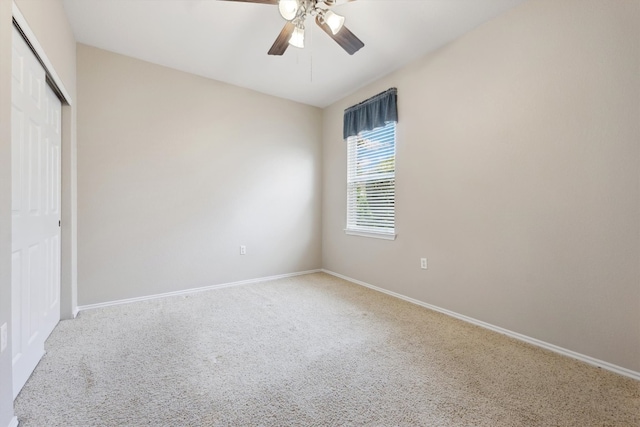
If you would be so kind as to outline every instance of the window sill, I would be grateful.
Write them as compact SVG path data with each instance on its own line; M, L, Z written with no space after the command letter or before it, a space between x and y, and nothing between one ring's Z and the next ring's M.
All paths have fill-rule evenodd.
M364 231L349 229L345 229L344 232L348 235L352 235L356 236L374 238L386 240L395 240L397 235L397 234L393 233L377 232L368 231Z

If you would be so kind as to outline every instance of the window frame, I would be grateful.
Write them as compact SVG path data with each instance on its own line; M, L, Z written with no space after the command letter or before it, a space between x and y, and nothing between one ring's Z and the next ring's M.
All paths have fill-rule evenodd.
M390 121L384 125L370 131L361 131L355 136L347 137L347 189L346 226L344 230L347 235L351 235L389 240L393 240L397 237L396 228L396 184L397 166L396 162L397 146L397 121ZM354 186L358 183L369 183L392 180L392 198L392 227L377 226L357 226L358 214L352 210L357 208L357 203L353 199L355 190ZM379 133L388 133L391 126L393 149L390 157L393 161L393 172L387 172L365 173L358 175L358 171L362 172L355 163L358 158L358 150L352 146L365 136L379 136L378 142L389 136L375 135ZM386 214L388 214L388 208L383 208L372 222L384 222ZM377 155L372 154L376 160L381 160ZM388 156L381 159L388 160Z

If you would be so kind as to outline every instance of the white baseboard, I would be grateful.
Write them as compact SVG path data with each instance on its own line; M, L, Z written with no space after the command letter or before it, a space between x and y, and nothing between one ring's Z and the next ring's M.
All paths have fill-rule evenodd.
M640 380L640 373L626 368L622 367L585 355L512 331L445 309L381 288L372 285L322 268L323 272L345 280L371 289L406 301L447 315L481 327L551 351L613 372L636 380Z
M18 427L19 423L17 417L14 416L12 420L9 423L7 427Z
M77 307L75 314L82 311L105 307L130 303L144 301L166 297L186 295L205 291L237 286L256 283L276 280L291 277L321 272L323 270L318 269L314 270L310 270L266 277L252 279L215 285L178 291L164 293L107 302L87 305Z

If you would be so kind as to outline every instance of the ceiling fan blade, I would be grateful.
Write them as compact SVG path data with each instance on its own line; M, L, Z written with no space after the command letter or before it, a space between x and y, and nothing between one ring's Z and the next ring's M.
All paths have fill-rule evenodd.
M294 24L290 22L287 22L273 44L268 53L270 55L276 55L280 56L284 54L289 45L289 41L293 32L295 28Z
M350 2L357 1L355 0L324 0L324 3L329 6L334 6L344 4Z
M317 25L322 29L344 49L348 54L352 55L363 47L364 47L364 43L356 36L345 26L342 27L338 33L334 35L329 26L325 23L321 22L320 17L317 15L316 20Z
M219 0L222 1L228 1L243 2L254 3L267 4L278 5L278 0Z

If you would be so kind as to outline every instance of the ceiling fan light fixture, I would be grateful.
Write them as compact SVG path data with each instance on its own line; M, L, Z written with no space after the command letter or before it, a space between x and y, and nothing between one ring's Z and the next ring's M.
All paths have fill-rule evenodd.
M288 21L292 21L297 15L300 8L299 0L279 0L278 5L280 14L284 19Z
M303 28L296 26L296 27L293 32L289 41L289 44L295 47L300 48L304 48L304 28Z
M325 22L329 27L334 35L335 35L341 30L343 26L345 21L345 17L344 17L333 12L334 11L327 10L324 14L323 18L324 18Z

